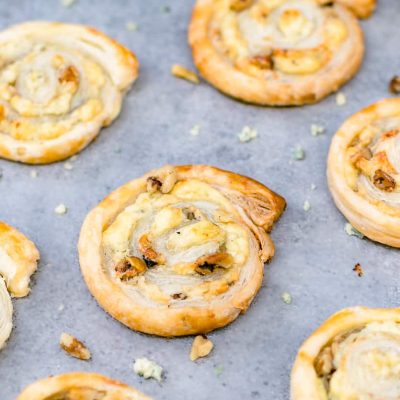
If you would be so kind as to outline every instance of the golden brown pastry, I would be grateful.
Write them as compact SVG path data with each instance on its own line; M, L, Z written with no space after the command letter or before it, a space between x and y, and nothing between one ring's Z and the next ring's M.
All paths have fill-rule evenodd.
M37 268L37 262L39 258L39 253L34 244L21 233L15 229L0 221L0 349L3 347L11 332L12 328L12 305L10 295L13 297L23 297L28 295L30 278Z
M177 336L207 332L227 324L247 309L260 287L263 276L263 264L274 255L274 246L268 234L285 207L284 199L252 179L209 166L194 165L173 167L168 166L150 172L144 176L128 183L111 194L89 213L82 227L79 243L79 253L82 272L90 290L102 307L114 317L134 330L164 336Z
M356 307L343 310L335 314L320 326L305 342L300 348L292 371L291 384L291 400L398 400L400 396L399 370L400 362L400 309L372 309L361 307Z
M314 0L197 0L193 13L189 31L189 42L192 48L194 62L205 79L224 93L247 102L273 106L300 105L315 102L335 91L352 77L358 70L362 62L364 51L363 35L355 14L365 17L371 13L375 5L375 0L342 0L336 1Z
M387 99L379 102L350 117L342 126L333 138L329 153L327 171L329 187L337 206L354 227L370 239L395 247L400 247L400 99Z
M18 396L16 400L152 400L138 391L126 385L99 374L83 372L73 372L47 378L37 381L29 386Z
M110 38L94 29L86 26L51 22L28 22L8 28L0 33L0 157L22 162L36 164L54 162L68 157L80 151L94 139L102 127L110 124L119 114L124 95L138 75L138 63L134 54Z

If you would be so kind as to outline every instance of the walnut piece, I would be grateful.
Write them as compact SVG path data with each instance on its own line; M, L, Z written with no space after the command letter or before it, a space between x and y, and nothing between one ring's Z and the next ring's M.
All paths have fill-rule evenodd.
M331 347L329 346L330 347L325 347L316 358L314 366L317 373L320 377L331 373L333 369L333 356Z
M360 264L361 263L358 263L354 266L353 271L356 272L359 277L362 277L364 273L362 268Z
M137 257L132 256L128 256L118 262L115 268L116 275L120 280L125 281L133 278L141 274L147 270L146 263L141 259Z
M265 55L257 55L253 57L250 59L250 63L262 69L273 69L274 64L273 61L272 54L269 54Z
M160 189L162 185L162 181L161 183L156 177L152 176L148 178L147 179L147 192L150 193L154 193Z
M389 84L389 89L391 93L396 94L400 94L400 76L394 76L391 80Z
M80 341L76 338L66 333L62 333L60 339L60 344L61 348L67 352L71 356L83 360L88 360L91 358L91 354L87 347Z
M171 72L173 76L189 81L195 84L199 84L200 82L199 78L198 77L195 73L180 65L176 64L174 64L171 69Z
M211 340L210 340L204 335L200 335L196 336L193 342L190 354L190 360L193 361L206 356L211 352L214 346Z
M165 194L170 192L173 188L177 181L177 175L173 167L166 168L157 176L151 176L147 178L147 192L153 193L159 190L160 191Z
M395 189L396 185L396 182L394 178L393 178L388 174L379 168L375 173L373 177L373 184L379 189L384 191L391 192Z

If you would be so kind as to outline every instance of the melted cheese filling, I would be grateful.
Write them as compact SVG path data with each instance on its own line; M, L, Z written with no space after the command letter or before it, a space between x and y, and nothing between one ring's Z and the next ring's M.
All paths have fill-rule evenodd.
M87 55L70 48L67 48L55 43L34 43L26 39L16 43L7 43L0 45L0 132L15 139L25 141L38 141L55 139L68 132L78 125L103 119L105 110L110 107L110 101L116 96L117 90L113 85L107 73L92 59Z
M289 75L293 77L312 74L322 69L334 60L335 54L348 39L349 35L346 24L332 7L325 7L317 5L314 0L268 0L248 1L248 6L243 9L235 7L235 3L242 0L220 0L215 2L214 17L210 26L210 35L216 48L224 55L228 57L234 65L245 73L261 78L276 78L280 76Z
M389 322L370 323L359 331L352 333L334 347L333 356L333 374L329 377L328 392L329 400L352 400L357 399L380 400L398 400L400 396L400 326L397 322L387 321Z
M109 274L114 280L128 291L133 290L139 291L145 297L159 303L165 304L204 297L210 299L226 292L239 278L241 270L248 260L250 252L250 231L240 223L236 211L231 204L220 192L204 182L193 179L178 182L168 195L160 192L139 194L134 203L124 209L103 233L103 244L105 251L105 261ZM146 271L128 280L122 281L116 276L115 266L127 257L148 261ZM149 258L157 261L149 263Z
M346 151L346 159L345 174L346 180L349 186L360 195L384 210L391 215L400 215L400 117L386 119L377 121L373 124L364 128L356 135L351 144Z

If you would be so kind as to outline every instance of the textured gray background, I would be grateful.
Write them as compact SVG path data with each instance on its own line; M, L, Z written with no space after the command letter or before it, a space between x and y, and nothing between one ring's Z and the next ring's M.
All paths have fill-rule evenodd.
M225 97L205 83L195 86L170 76L170 64L181 63L191 67L191 55L186 43L186 31L192 4L191 0L103 1L78 0L73 7L66 9L57 1L21 0L0 2L0 27L30 19L49 19L90 24L119 40L137 53L141 63L140 77L127 97L121 116L79 155L72 171L66 171L61 163L35 168L0 160L3 177L0 181L0 218L25 232L40 248L42 259L28 298L15 300L14 329L6 348L0 352L0 400L13 400L24 386L47 375L76 370L96 371L123 381L158 399L288 399L289 374L298 346L327 316L343 307L361 304L372 306L399 306L400 288L398 251L369 241L347 236L343 229L345 221L333 204L326 186L325 163L331 136L345 118L362 107L386 96L388 80L400 69L399 0L381 0L375 16L363 24L366 36L367 55L362 69L355 79L344 88L348 101L345 107L336 107L334 95L316 105L299 108L274 109L245 105ZM283 195L288 200L288 208L272 234L277 250L272 263L266 267L264 285L248 312L226 328L210 334L216 348L209 357L194 364L187 359L192 338L167 340L135 333L124 327L101 310L86 288L79 270L76 247L80 226L87 212L112 189L150 169L166 163L208 163L256 178ZM92 362L84 362L70 358L59 349L58 341L61 331L72 333L86 342L93 354ZM147 355L166 369L166 380L161 384L139 378L132 371L133 359ZM247 144L240 144L236 136L245 124L258 129L259 138ZM291 151L296 144L306 149L306 160L291 162ZM310 135L310 123L322 123L328 129L326 134L316 138ZM69 207L68 215L58 216L53 210L61 201ZM351 269L359 261L366 274L360 279ZM293 303L287 306L280 298L285 290L293 295ZM189 129L196 124L203 126L198 137L190 136ZM138 23L139 31L130 33L126 28L127 21ZM307 198L313 208L307 213L302 209ZM32 169L39 171L36 180L29 177ZM172 8L167 14L160 9L166 4ZM215 371L216 367L224 369L220 377ZM309 190L312 183L317 185L316 191ZM60 305L66 306L62 312L57 311Z

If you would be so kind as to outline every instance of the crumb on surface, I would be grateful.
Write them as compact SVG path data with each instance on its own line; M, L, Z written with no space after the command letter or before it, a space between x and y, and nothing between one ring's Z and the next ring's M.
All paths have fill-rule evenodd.
M162 381L163 368L153 361L152 361L145 357L139 358L135 360L133 368L135 373L147 379L153 378L160 382Z
M344 229L346 233L350 236L355 236L361 239L365 238L364 237L364 235L355 228L348 222L345 225Z
M176 77L189 81L195 84L199 84L200 82L199 78L195 72L193 72L179 64L174 64L171 68L171 74Z
M325 127L321 125L317 124L311 124L310 129L311 135L315 137L320 135L324 133L325 131Z
M245 143L250 141L254 139L258 136L258 133L256 129L248 126L244 126L242 130L238 135L238 138L241 143Z
M67 170L72 170L73 168L73 164L70 162L65 162L64 165L64 169Z
M364 273L363 269L362 268L360 263L359 263L355 264L355 265L353 269L354 273L355 271L359 277L362 277Z
M200 335L196 336L192 344L190 355L190 360L193 361L197 360L199 358L206 357L212 350L214 346L212 341L208 339L205 335Z
M339 106L343 106L347 103L347 99L345 94L342 92L338 92L336 96L336 104Z
M189 131L192 136L198 136L200 132L201 128L202 127L198 124L194 125L190 130L191 131Z
M300 146L296 146L293 150L293 159L297 161L300 161L305 159L305 150Z
M73 336L66 333L62 333L60 337L60 345L63 350L67 352L71 356L83 360L88 360L91 358L91 354L85 344Z
M311 205L309 201L307 200L306 200L303 205L303 210L307 212L308 211L311 209Z
M60 204L54 209L55 213L61 215L66 214L67 210L67 207L62 203Z
M60 312L62 312L63 311L65 307L64 304L60 304L57 310Z
M292 298L291 294L287 292L283 292L281 296L282 299L284 303L289 305L290 304L292 303Z
M125 26L128 31L133 32L138 31L139 27L138 28L138 24L132 21L128 21Z
M317 187L313 182L310 187L312 189L310 190L315 190Z
M393 94L400 94L400 76L397 75L392 78L389 84L389 91Z
M37 170L33 169L30 171L30 177L34 179L37 178L38 174Z
M62 7L63 6L67 8L70 7L74 4L75 4L77 0L61 0Z

